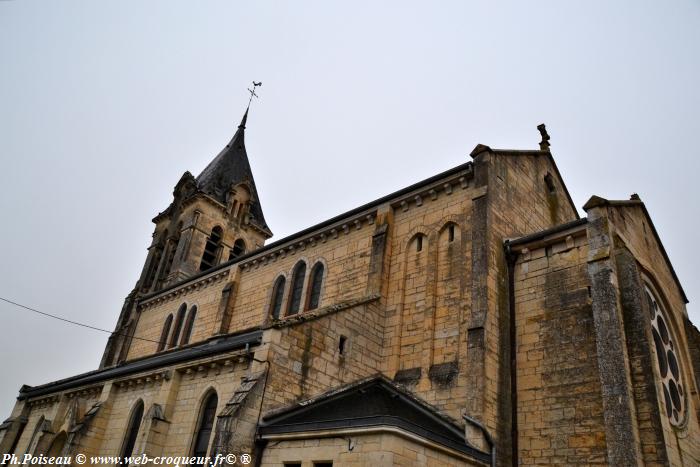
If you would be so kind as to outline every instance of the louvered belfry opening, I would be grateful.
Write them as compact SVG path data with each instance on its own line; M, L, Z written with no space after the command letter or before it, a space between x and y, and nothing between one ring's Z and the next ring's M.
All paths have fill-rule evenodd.
M222 238L222 228L217 226L213 228L211 233L207 240L201 262L200 267L200 271L205 271L216 265L219 250Z

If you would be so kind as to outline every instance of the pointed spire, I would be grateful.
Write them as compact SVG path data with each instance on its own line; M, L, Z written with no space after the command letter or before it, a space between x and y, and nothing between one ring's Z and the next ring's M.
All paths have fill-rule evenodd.
M242 130L245 130L248 116L249 108L249 106L248 105L245 112L240 124L239 124L238 128Z
M196 178L197 188L201 191L213 197L222 203L226 203L230 188L242 182L247 182L250 188L253 202L250 210L251 220L261 227L268 229L263 214L252 173L245 146L244 135L248 116L249 108L247 108L235 133L230 141Z

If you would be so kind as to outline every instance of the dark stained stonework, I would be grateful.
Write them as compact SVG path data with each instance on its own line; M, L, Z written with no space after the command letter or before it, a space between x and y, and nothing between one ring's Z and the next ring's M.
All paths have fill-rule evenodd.
M445 387L452 385L458 372L458 362L456 361L439 364L431 365L429 372L429 378L440 386Z
M608 224L595 209L589 207L588 237L593 248L589 254L588 267L592 290L592 306L605 422L608 459L613 465L626 466L638 465L642 459L636 423L636 416L631 398L631 387L627 370L624 328L618 308L618 294L612 283L613 267L610 252L612 245Z
M636 410L636 414L644 463L648 465L656 463L664 464L668 462L660 413L657 409L660 405L655 388L656 380L654 373L652 351L650 345L652 341L649 322L650 311L644 294L644 290L638 267L634 257L627 248L618 248L615 254L616 268L620 282L621 295L620 299L624 322L624 328Z
M417 368L404 369L397 371L394 377L394 383L405 386L413 386L417 384L421 377L422 371L420 367L415 367Z

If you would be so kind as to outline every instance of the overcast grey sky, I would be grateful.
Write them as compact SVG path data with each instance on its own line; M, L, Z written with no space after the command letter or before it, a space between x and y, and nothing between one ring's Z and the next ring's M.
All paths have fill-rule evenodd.
M535 125L545 121L552 137L552 151L575 202L580 208L592 194L625 200L635 191L645 201L691 303L688 308L695 323L700 322L697 233L700 118L700 1L569 2L332 2L133 1L95 2L0 0L0 203L3 219L0 231L0 295L44 311L112 330L124 299L139 275L152 231L151 218L169 204L174 185L186 169L197 175L229 140L245 109L248 85L253 78L264 83L249 117L246 143L266 218L277 239L468 160L477 142L500 148L536 148L540 138ZM0 302L0 421L8 415L20 385L43 383L97 368L108 335L43 318Z

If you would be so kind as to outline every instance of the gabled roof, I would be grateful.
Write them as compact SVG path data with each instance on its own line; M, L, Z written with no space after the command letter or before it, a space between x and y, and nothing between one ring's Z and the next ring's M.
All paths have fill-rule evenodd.
M561 186L563 189L570 206L576 217L578 220L580 216L556 163L550 150L526 150L504 149L493 149L486 145L478 144L469 155L474 159L482 153L486 152L506 156L525 156L546 157L552 166Z
M328 392L316 397L265 415L259 429L259 434L263 436L268 435L387 426L396 427L484 462L490 462L490 455L466 443L463 429L458 426L450 419L438 413L436 409L423 402L382 376L378 375Z
M689 301L675 271L649 213L645 205L641 200L638 195L634 194L630 200L610 200L594 195L587 201L583 207L584 210L587 211L593 208L606 206L613 207L640 207L650 227L655 240L670 272L678 288L683 301L687 304Z
M246 181L251 191L251 206L250 213L252 222L269 231L263 214L246 151L244 137L248 113L248 108L245 113L237 130L230 141L199 175L196 179L198 189L226 205L226 197L231 187Z

